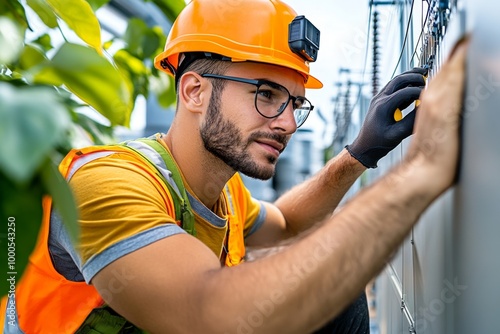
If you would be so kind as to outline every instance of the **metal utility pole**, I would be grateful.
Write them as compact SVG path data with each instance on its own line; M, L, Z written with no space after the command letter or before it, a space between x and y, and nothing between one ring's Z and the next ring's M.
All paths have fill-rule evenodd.
M378 93L379 89L379 42L378 29L379 21L378 16L378 12L376 9L373 13L372 29L373 37L373 44L372 67L372 96L374 96Z

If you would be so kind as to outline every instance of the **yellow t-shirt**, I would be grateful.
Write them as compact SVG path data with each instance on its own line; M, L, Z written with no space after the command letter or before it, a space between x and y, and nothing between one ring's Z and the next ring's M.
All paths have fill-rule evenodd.
M78 205L80 217L80 241L77 248L82 260L82 272L87 282L101 269L118 258L158 240L174 234L185 232L175 223L175 211L171 195L159 179L151 177L151 167L136 154L131 152L112 152L107 155L92 159L79 168L71 177L70 182ZM213 212L206 207L188 192L190 201L195 217L196 237L205 244L220 258L223 254L224 244L228 228L228 219L238 219L243 230L244 237L255 230L264 220L265 210L259 201L251 197L239 174L235 174L229 181L221 194Z

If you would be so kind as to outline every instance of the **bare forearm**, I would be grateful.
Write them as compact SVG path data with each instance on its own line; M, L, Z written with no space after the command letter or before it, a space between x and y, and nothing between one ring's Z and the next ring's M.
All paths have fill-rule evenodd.
M360 175L364 172L366 168L356 160L344 149L333 159L317 174L307 181L293 188L278 199L275 204L282 212L287 222L287 229L295 233L300 232L308 228L315 223L324 219L333 212L340 202L345 194Z
M405 179L409 169L418 167L407 166L399 168L372 187L365 190L352 202L347 204L342 210L311 234L278 253L255 262L214 274L214 280L208 280L215 290L217 285L225 287L224 280L244 283L238 295L241 299L238 305L245 305L244 309L233 309L233 316L225 314L227 319L250 319L251 315L260 312L259 305L267 305L272 314L261 314L264 322L259 328L260 333L275 333L279 331L290 333L303 333L319 326L336 315L362 291L368 281L378 273L414 224L420 214L441 191L425 185L427 181L423 174L411 172L412 180ZM235 294L228 291L218 296L228 300L212 300L217 294L211 294L207 306L213 303L230 303ZM235 321L232 325L236 329L238 325Z

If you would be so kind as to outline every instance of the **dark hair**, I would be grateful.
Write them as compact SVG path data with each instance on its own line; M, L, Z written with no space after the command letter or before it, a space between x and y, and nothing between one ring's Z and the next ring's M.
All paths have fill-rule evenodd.
M178 93L178 83L181 77L185 72L192 71L201 75L206 73L224 75L232 63L229 58L221 57L207 57L206 54L198 52L199 53L193 53L185 54L183 59L177 70L175 77L175 87L177 95ZM212 92L211 101L218 101L226 83L226 80L211 80L213 89Z
M175 74L175 85L177 91L178 82L184 73L188 71L193 71L199 74L207 74L205 73L224 75L231 63L230 58L225 57L217 54L201 52L192 52L190 53L185 53L181 56L182 58ZM214 79L214 91L223 88L224 82L220 80L216 83Z
M189 64L183 72L192 71L199 74L213 74L224 75L230 66L231 62L219 60L209 59L199 59L195 60ZM224 80L211 80L213 88L213 94L219 95L222 91L225 85L226 81ZM181 77L183 73L179 73Z

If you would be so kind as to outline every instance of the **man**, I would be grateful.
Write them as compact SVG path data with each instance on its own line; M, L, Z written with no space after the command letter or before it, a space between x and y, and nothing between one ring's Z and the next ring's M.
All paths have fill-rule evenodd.
M355 303L368 281L378 273L428 205L453 183L457 163L459 106L462 91L464 51L459 51L422 95L415 134L407 157L385 177L362 192L332 216L344 193L367 167L372 167L412 131L415 112L396 123L392 115L418 98L424 85L425 70L416 69L395 78L374 98L359 137L311 179L291 190L272 204L254 200L244 187L238 172L266 180L273 175L277 159L291 136L313 108L305 96L305 88L321 88L321 83L309 74L309 61L315 60L319 41L313 26L284 3L272 0L234 1L195 0L186 7L173 26L164 52L157 57L157 66L175 75L178 101L175 120L166 134L155 137L160 156L142 142L133 142L126 148L121 146L75 150L63 161L61 169L73 188L80 210L81 239L76 247L70 243L56 212L50 213L50 202L45 203L46 214L41 238L26 274L18 288L18 314L22 330L30 332L96 332L131 333L137 327L151 333L305 333L341 330L368 333L364 296ZM193 227L178 217L174 198L184 187L195 219ZM273 254L244 263L245 246L272 246L280 245ZM165 180L175 179L175 166L166 161L172 156L183 182L165 186ZM289 32L314 34L295 43ZM433 140L435 131L440 131L439 140Z

